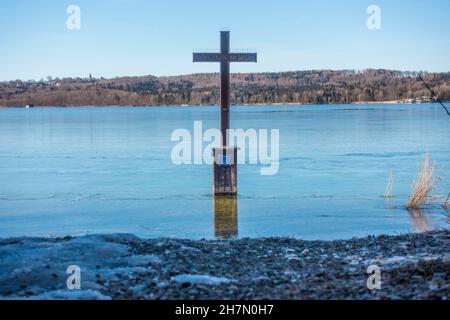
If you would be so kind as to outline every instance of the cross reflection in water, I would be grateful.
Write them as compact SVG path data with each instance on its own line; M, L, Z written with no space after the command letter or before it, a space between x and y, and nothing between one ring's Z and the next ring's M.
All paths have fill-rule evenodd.
M219 239L230 239L234 238L238 236L238 215L237 196L216 196L213 198L214 216L214 225L215 237Z

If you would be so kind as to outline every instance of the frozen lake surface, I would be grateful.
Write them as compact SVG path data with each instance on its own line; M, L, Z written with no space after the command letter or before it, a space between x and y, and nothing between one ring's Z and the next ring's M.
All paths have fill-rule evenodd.
M426 231L438 228L448 228L448 215L437 202L421 212L409 213L404 207L425 151L429 151L441 182L433 194L445 198L450 190L450 121L438 105L372 105L232 107L232 127L237 128L272 128L280 130L280 170L276 176L260 176L260 165L239 165L239 196L237 216L229 219L215 216L212 195L212 168L208 165L174 165L171 160L171 150L176 143L170 140L173 130L180 128L193 129L194 121L202 120L204 128L212 128L219 124L218 107L96 108L60 108L0 109L0 237L27 236L51 236L120 233L132 233L142 237L213 238L218 235L246 237L289 236L307 239L341 239L372 234L391 234ZM387 201L382 197L391 171L394 175L393 198Z

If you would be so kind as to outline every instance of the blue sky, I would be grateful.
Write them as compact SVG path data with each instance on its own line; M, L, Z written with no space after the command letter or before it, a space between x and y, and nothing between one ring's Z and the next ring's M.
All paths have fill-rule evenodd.
M321 69L350 69L383 68L406 70L450 71L450 1L446 0L262 0L158 0L1 0L0 5L0 80L31 79L77 76L111 77L129 75L174 75L201 72L217 72L219 66L215 64L192 64L192 52L199 49L219 50L219 31L225 28L231 31L232 49L257 49L259 56L259 64L233 64L232 72L249 72ZM81 7L81 30L69 31L66 26L67 8L71 4ZM367 7L374 4L381 8L382 30L368 30L366 23L368 16Z

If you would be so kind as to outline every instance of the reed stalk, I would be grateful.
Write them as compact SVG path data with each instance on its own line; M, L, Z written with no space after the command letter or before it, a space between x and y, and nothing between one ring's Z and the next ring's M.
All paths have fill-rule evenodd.
M424 157L424 159L419 173L417 179L413 183L413 189L408 201L407 208L410 209L417 209L423 207L428 201L429 196L431 192L437 183L437 179L435 177L435 168L434 164L431 164L430 159L429 153L427 152Z
M388 180L384 195L385 200L386 199L394 197L393 196L393 188L394 178L394 174L395 173L391 172L389 177Z

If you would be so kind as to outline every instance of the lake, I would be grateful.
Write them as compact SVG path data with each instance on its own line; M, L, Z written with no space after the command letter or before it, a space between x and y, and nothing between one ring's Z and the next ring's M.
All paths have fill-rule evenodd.
M0 237L33 236L53 236L112 233L132 233L144 237L171 237L197 239L206 238L289 236L307 239L342 239L373 234L393 234L449 228L447 214L438 201L420 212L409 213L404 207L426 150L436 165L437 176L442 180L433 195L445 198L450 190L450 120L437 104L415 105L246 106L232 108L232 127L237 128L263 128L280 130L280 167L277 176L261 176L259 165L239 165L239 201L212 202L212 169L210 165L174 165L171 160L171 151L176 143L170 140L173 130L180 128L192 129L194 121L202 120L205 128L219 125L219 107L91 108L60 108L0 109ZM385 200L383 196L391 171L394 175L393 198Z

